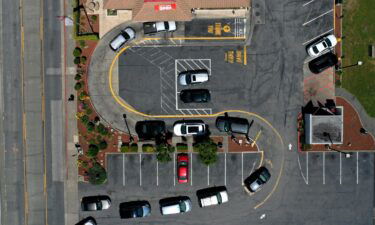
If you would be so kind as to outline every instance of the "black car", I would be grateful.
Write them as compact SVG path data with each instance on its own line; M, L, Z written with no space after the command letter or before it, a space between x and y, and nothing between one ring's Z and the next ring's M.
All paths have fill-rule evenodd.
M229 132L234 133L243 134L247 135L250 127L248 120L243 118L236 117L222 116L218 116L216 120L216 127L222 132Z
M311 72L317 74L321 72L330 67L334 66L338 63L338 59L336 55L330 52L311 60L308 65Z
M103 195L99 195L97 196L91 196L83 197L81 201L81 205L82 211L98 211L102 210L107 209L111 206L111 200L109 196Z
M180 93L180 99L185 103L202 103L209 102L210 100L210 92L206 89L185 89L187 90L182 90Z
M136 123L135 129L139 139L146 140L154 139L163 135L166 133L166 129L165 122L163 121L152 120L148 121L140 121Z
M123 219L136 218L141 217L145 217L150 215L151 213L151 207L148 201L133 201L131 202L125 202L121 203L119 207L120 217Z
M245 179L244 184L248 191L249 190L251 192L255 192L261 189L262 186L270 179L271 175L267 168L263 167L261 167L254 172L247 178Z
M97 225L97 224L94 218L92 217L88 217L75 224L76 225Z

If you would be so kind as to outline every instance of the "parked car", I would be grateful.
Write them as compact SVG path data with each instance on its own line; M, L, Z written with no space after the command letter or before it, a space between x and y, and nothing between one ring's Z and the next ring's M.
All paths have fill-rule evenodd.
M150 140L161 136L165 134L166 133L166 129L165 122L163 121L154 120L151 120L147 121L138 121L135 126L135 129L139 139L146 140Z
M236 117L223 116L219 116L216 120L216 126L220 132L229 132L234 133L243 134L247 135L250 127L248 120L243 118Z
M162 215L169 215L174 214L185 213L191 211L192 207L191 201L189 197L185 196L180 196L182 197L176 197L164 199L160 200L160 210Z
M135 218L142 217L146 217L150 215L151 213L151 207L148 201L133 201L131 202L124 202L119 205L119 207L120 217L123 219Z
M169 32L174 31L177 29L176 22L174 21L161 21L159 22L147 22L143 23L143 26L144 34L152 34L160 32L169 31Z
M117 51L126 43L130 41L135 38L135 34L136 34L133 28L129 27L127 27L111 41L109 46L113 51Z
M207 130L207 126L203 121L197 120L182 120L184 121L179 121L174 124L174 128L173 128L175 136L185 136L202 135L206 134Z
M108 209L111 205L111 200L109 196L103 195L100 195L96 196L91 196L83 197L81 201L81 205L82 211L98 211Z
M209 80L209 75L207 70L188 70L190 71L186 71L180 72L178 78L179 84L184 86L192 84L198 84L206 82Z
M189 159L188 154L184 153L181 153L177 155L177 177L178 183L187 183L189 179L189 165L188 167Z
M330 52L316 58L311 61L310 61L308 65L311 72L317 74L325 70L330 67L334 66L338 63L338 59L336 55Z
M248 177L244 180L244 184L246 189L251 192L255 192L260 190L263 185L268 182L271 176L271 175L267 168L263 167L261 167L254 172Z
M180 93L180 99L185 103L205 103L210 101L210 92L206 89L185 89L187 90L182 90Z
M78 225L97 225L97 224L94 218L92 217L88 217L84 219L77 223L75 224Z
M217 205L222 204L228 202L228 195L227 190L225 186L222 186L218 187L214 187L203 189L197 191L197 195L200 208L201 207L205 207Z
M337 44L337 40L335 36L331 34L330 34L317 41L308 47L307 52L311 57L314 57L319 55L324 51L332 48Z

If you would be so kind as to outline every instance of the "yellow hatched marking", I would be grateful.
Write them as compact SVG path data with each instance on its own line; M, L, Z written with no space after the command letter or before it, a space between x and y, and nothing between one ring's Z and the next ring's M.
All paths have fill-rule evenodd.
M222 27L221 23L215 23L215 35L217 36L221 36Z
M214 30L214 29L213 25L209 25L208 28L207 32L213 34Z
M236 61L237 63L241 63L241 65L243 61L242 60L242 51L241 50L237 50L236 53Z

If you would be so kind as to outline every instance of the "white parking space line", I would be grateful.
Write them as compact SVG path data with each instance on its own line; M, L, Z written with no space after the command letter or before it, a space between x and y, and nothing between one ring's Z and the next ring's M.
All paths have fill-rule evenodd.
M176 93L175 97L176 101L176 110L178 110L178 105L177 90L177 73L178 75L177 69L177 65L178 61L176 59L175 62L175 87Z
M193 183L193 166L192 163L193 165L193 160L192 153L190 153L190 184L192 187Z
M303 3L303 7L315 1L316 0L312 0L308 2L307 1L304 5Z
M173 168L174 173L172 174L174 174L173 179L174 187L176 184L176 155L174 152L173 158L173 162L174 168L173 166L174 170Z
M156 175L157 181L156 179L157 187L159 183L158 174L158 161L156 161L156 169L157 177Z
M141 154L139 154L139 163L140 177L140 181L139 179L140 183L140 186L142 186L142 176L141 161Z
M122 159L123 165L123 186L125 186L125 154L123 154L123 161Z
M200 66L195 62L197 60L190 59L191 62L195 64L196 68L199 69L202 67Z
M301 44L304 45L305 45L314 40L328 33L333 31L333 28L329 30L320 34L313 38Z
M333 9L330 9L330 10L314 18L309 21L308 21L301 25L304 26L316 20L317 19L318 19L323 16L333 11Z
M209 186L209 173L210 169L209 171L209 166L207 166L207 186Z
M356 182L358 185L359 181L359 172L358 157L358 152L356 152Z
M340 157L340 178L339 176L340 186L342 183L342 158L341 153L339 153Z
M179 62L181 60L174 60L178 62L177 63L181 68L182 66L184 70L186 70L188 69ZM177 73L180 71L176 69Z
M241 154L241 183L242 183L244 179L243 174L243 151Z
M228 154L224 153L224 184L226 187L226 173L227 175L226 163L227 159L226 161L227 155Z
M211 75L211 64L210 66L211 59L198 59L199 62L208 70L209 70L209 75ZM201 61L206 61L204 60L209 60L209 66L208 66L204 63Z
M306 154L306 183L307 185L309 180L308 167L308 151Z
M190 63L188 63L188 60L183 60L183 62L187 64L190 68L188 69L193 70L195 69L193 66L192 67Z
M323 152L323 184L325 184L325 152Z

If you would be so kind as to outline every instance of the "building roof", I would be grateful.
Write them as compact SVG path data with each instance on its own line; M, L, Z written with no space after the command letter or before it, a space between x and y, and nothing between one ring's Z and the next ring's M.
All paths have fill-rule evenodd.
M125 9L132 10L133 16L133 21L165 21L169 20L180 21L188 21L192 19L191 9L223 9L242 8L246 8L250 6L250 0L104 0L103 9Z

